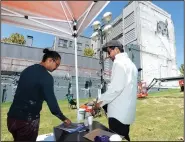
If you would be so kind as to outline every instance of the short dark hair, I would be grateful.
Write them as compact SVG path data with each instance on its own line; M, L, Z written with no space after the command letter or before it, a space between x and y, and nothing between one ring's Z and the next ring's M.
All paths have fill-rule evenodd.
M118 48L121 53L125 52L124 51L123 46L121 47L117 47ZM113 47L106 47L112 49L113 51L116 47L115 46L111 46ZM107 50L107 49L106 48L106 50Z
M46 48L43 50L43 53L46 53L43 55L42 62L44 62L49 58L51 58L55 60L61 59L61 57L59 53L55 51L52 51Z

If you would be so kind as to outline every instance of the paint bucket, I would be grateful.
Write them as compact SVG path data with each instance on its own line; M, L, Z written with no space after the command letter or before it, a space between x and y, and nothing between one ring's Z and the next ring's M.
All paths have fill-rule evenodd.
M78 122L80 122L84 121L85 117L85 109L81 108L79 108L78 111Z

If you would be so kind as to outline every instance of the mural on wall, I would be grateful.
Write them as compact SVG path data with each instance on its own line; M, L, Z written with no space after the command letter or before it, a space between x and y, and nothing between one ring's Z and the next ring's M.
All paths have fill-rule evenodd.
M165 22L161 21L157 22L157 33L161 33L164 37L165 36L169 37L168 30L168 24L167 19Z

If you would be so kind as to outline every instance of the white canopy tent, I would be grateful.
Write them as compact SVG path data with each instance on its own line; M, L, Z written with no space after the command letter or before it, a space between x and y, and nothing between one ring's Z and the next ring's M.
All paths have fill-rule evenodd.
M87 27L91 24L91 23L108 4L111 1L1 1L1 19L2 23L6 23L11 24L22 27L28 29L37 31L54 35L58 36L67 37L75 40L75 62L76 82L76 91L77 109L79 109L79 97L78 80L78 76L77 53L77 36Z

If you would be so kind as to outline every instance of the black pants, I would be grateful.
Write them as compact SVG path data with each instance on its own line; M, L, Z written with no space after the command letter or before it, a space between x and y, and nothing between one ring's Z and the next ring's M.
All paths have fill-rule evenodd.
M14 141L36 141L38 135L39 125L39 121L40 121L39 119L35 120L29 121L18 120L10 118L7 118L7 124L9 132L11 133L14 139Z
M116 133L120 135L124 136L125 139L129 141L130 141L129 133L129 129L130 125L126 125L121 123L121 122L114 118L109 118L108 122L109 124L109 129L110 129Z

